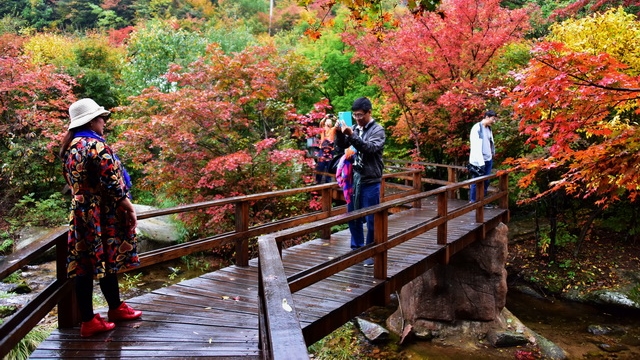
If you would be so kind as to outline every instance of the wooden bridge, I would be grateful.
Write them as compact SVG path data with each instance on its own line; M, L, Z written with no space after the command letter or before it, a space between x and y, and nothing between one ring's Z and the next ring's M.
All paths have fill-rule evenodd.
M57 256L58 279L0 326L0 356L6 355L20 339L57 305L59 327L31 355L32 359L171 357L308 359L307 347L374 305L386 305L392 293L437 264L447 263L450 257L503 222L508 222L507 176L492 175L461 182L455 181L458 168L448 166L448 180L424 179L419 170L403 170L384 175L380 205L346 213L345 206L333 207L336 183L225 199L139 214L139 219L234 204L236 216L235 231L176 245L142 254L141 263L147 266L233 242L236 247L236 264L126 301L144 312L142 319L118 324L115 330L84 339L79 337L79 322L70 281L65 278L66 233L55 233L38 243L0 261L0 278L4 278L55 245ZM323 210L267 224L249 225L249 204L274 197L295 195L304 192L321 193ZM375 218L374 244L351 252L348 229L331 234L331 227L372 213ZM486 195L479 192L476 204L458 198L458 192L473 183L498 177L498 191ZM283 241L318 233L319 238L283 250ZM249 259L248 240L258 236L259 258ZM424 182L444 186L422 192ZM363 267L362 262L371 256L374 260L374 268ZM486 209L482 206L490 202L497 203L498 208Z

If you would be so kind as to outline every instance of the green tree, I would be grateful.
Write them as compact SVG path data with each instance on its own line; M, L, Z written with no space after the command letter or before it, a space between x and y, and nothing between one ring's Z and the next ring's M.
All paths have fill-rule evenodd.
M170 64L175 64L186 66L204 54L208 42L202 35L183 29L174 29L171 23L159 20L150 20L140 27L131 35L127 49L127 60L122 70L122 78L124 82L124 92L127 96L140 94L143 89L154 86L163 91L170 91L173 87L163 76L168 70Z
M20 15L29 4L27 0L5 0L0 3L0 17L9 16L15 16Z
M32 0L34 1L29 1L27 6L23 9L21 15L30 25L32 27L39 30L41 29L55 27L55 22L56 16L54 12L54 8L43 0Z
M56 15L60 22L58 26L63 29L80 30L95 28L101 11L100 5L103 0L59 0L56 4L55 9Z
M122 28L128 25L128 22L124 19L122 17L118 16L116 12L112 10L103 10L99 8L95 10L98 14L98 20L96 24L98 28L103 29L113 29Z
M120 77L121 65L124 53L124 49L111 46L105 37L101 36L92 36L83 38L74 45L72 49L74 56L74 63L64 68L65 72L75 77L78 86L73 89L79 98L89 97L108 109L119 105L122 95L120 92Z
M140 20L161 19L166 19L171 17L175 12L174 2L171 0L137 0L131 4L131 8L135 11L135 17Z
M0 34L8 33L13 34L19 34L21 29L25 27L27 23L25 20L19 17L6 14L0 20Z
M362 62L354 60L354 49L343 42L339 33L344 30L347 12L342 10L334 20L334 25L321 29L321 37L317 39L306 38L298 44L299 51L314 62L318 63L327 76L320 90L323 97L327 98L334 111L348 111L356 98L363 96L374 98L378 96L377 87L368 84L370 78Z

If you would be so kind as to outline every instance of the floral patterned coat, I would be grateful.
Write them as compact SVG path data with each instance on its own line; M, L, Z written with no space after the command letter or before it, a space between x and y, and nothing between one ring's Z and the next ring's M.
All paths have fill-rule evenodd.
M90 275L95 279L103 277L107 273L115 273L120 269L139 265L135 229L129 229L125 225L125 214L117 208L118 202L130 194L124 183L122 165L112 150L105 142L89 137L76 137L71 143L64 156L63 173L72 193L71 210L69 221L67 271L68 277Z

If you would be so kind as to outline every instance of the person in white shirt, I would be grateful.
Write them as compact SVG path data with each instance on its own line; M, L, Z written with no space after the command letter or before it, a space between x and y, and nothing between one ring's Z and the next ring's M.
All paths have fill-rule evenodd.
M498 119L496 112L492 110L489 110L484 113L484 118L473 126L470 132L470 148L469 163L481 168L481 175L475 175L475 177L491 174L494 155L495 157L495 146L491 127ZM476 202L476 185L472 184L470 188L470 202ZM489 181L484 181L484 192L486 195L489 185Z

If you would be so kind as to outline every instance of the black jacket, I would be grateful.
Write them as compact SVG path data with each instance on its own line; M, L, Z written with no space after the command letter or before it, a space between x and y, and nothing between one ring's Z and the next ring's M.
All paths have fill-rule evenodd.
M382 157L384 145L386 138L384 130L377 122L371 120L361 132L356 125L354 126L352 135L347 136L340 131L336 132L336 144L343 149L353 146L362 158L363 165L363 169L360 173L361 177L360 184L367 184L380 183L383 171L383 162Z

